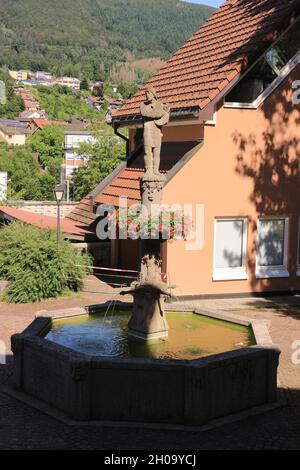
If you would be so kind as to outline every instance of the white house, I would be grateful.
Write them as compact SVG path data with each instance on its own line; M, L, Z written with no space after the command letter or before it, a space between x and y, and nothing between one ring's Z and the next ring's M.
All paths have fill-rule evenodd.
M87 131L73 131L65 131L64 136L64 140L65 168L63 169L63 173L66 178L70 177L76 169L87 161L87 158L83 155L78 155L78 150L81 144L87 142L94 142L95 140L91 133Z
M17 120L0 119L0 141L6 142L10 145L25 145L26 139L29 134L29 132L26 127L24 123Z
M58 77L55 81L55 84L62 86L66 86L77 91L81 90L80 89L80 85L81 81L79 79L71 77L67 77L66 76L62 77Z

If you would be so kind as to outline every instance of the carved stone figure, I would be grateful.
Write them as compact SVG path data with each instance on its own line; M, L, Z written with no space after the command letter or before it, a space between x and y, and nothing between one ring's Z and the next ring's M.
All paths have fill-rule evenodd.
M168 106L163 104L157 100L156 90L151 87L146 87L146 101L141 104L141 113L144 123L144 134L145 166L146 172L143 179L148 179L154 176L159 177L161 176L159 171L161 146L162 140L162 127L169 122L170 114L170 110Z
M140 187L142 203L148 210L150 214L151 208L152 204L161 204L162 192L164 185L165 177L161 173L159 178L157 175L152 178L145 176L141 181L141 189Z
M164 311L164 305L165 297L170 296L166 285L162 282L161 277L160 240L145 239L141 241L141 256L140 269L141 277L139 281L132 283L130 290L121 292L122 295L131 294L134 299L132 316L129 323L128 335L145 341L168 337L168 325ZM146 101L141 104L141 112L144 122L145 165L146 171L141 183L140 190L142 202L150 215L152 204L161 205L165 176L159 172L162 137L162 127L168 123L170 115L170 110L168 106L164 105L157 100L156 90L149 86L146 90Z
M166 338L168 337L168 323L164 313L164 295L168 294L160 290L151 283L142 283L135 289L130 292L134 298L133 311L131 319L128 326L128 334L132 337L147 341L152 340Z

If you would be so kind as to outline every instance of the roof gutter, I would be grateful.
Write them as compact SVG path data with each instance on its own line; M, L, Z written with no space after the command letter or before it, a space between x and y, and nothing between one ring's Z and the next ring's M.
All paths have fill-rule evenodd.
M117 122L113 122L113 126L115 135L119 137L125 141L126 143L126 157L129 153L129 138L128 138L119 132L118 130L120 126L121 125Z
M191 119L192 120L199 117L199 111L200 111L199 107L190 107L188 108L176 108L171 110L170 121L174 121ZM140 124L142 121L142 117L139 113L134 115L127 115L113 118L113 123L114 129L118 129L120 126L133 125ZM114 132L118 135L123 138L125 137L120 134Z

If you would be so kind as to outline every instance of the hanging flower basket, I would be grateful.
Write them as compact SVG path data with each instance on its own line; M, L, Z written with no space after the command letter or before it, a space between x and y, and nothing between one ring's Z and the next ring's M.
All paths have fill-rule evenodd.
M110 224L114 224L120 234L124 237L135 240L140 239L156 239L165 240L186 239L192 231L192 222L190 217L186 215L181 211L172 211L165 209L161 209L159 213L154 215L146 215L142 213L136 214L131 214L130 210L122 209L117 211L109 217Z

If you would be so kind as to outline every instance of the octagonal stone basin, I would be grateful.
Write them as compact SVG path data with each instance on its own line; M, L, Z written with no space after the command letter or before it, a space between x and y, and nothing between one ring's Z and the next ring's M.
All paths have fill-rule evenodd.
M169 338L145 342L128 337L128 324L131 315L130 311L113 309L106 314L86 315L60 320L53 320L50 331L45 335L46 339L59 345L67 347L75 351L95 356L174 360L190 360L254 345L255 341L251 327L233 323L190 312L166 312L166 316L169 326Z
M170 330L170 340L146 345L142 343L128 344L126 333L129 304L116 305L116 314L110 318L106 315L107 304L61 312L42 312L23 333L12 337L12 348L14 355L14 382L17 390L36 398L62 412L68 417L78 421L108 421L162 423L190 426L199 426L218 418L263 405L276 402L277 392L277 368L280 351L273 345L265 323L214 312L180 311L169 314ZM96 328L107 321L106 328Z

